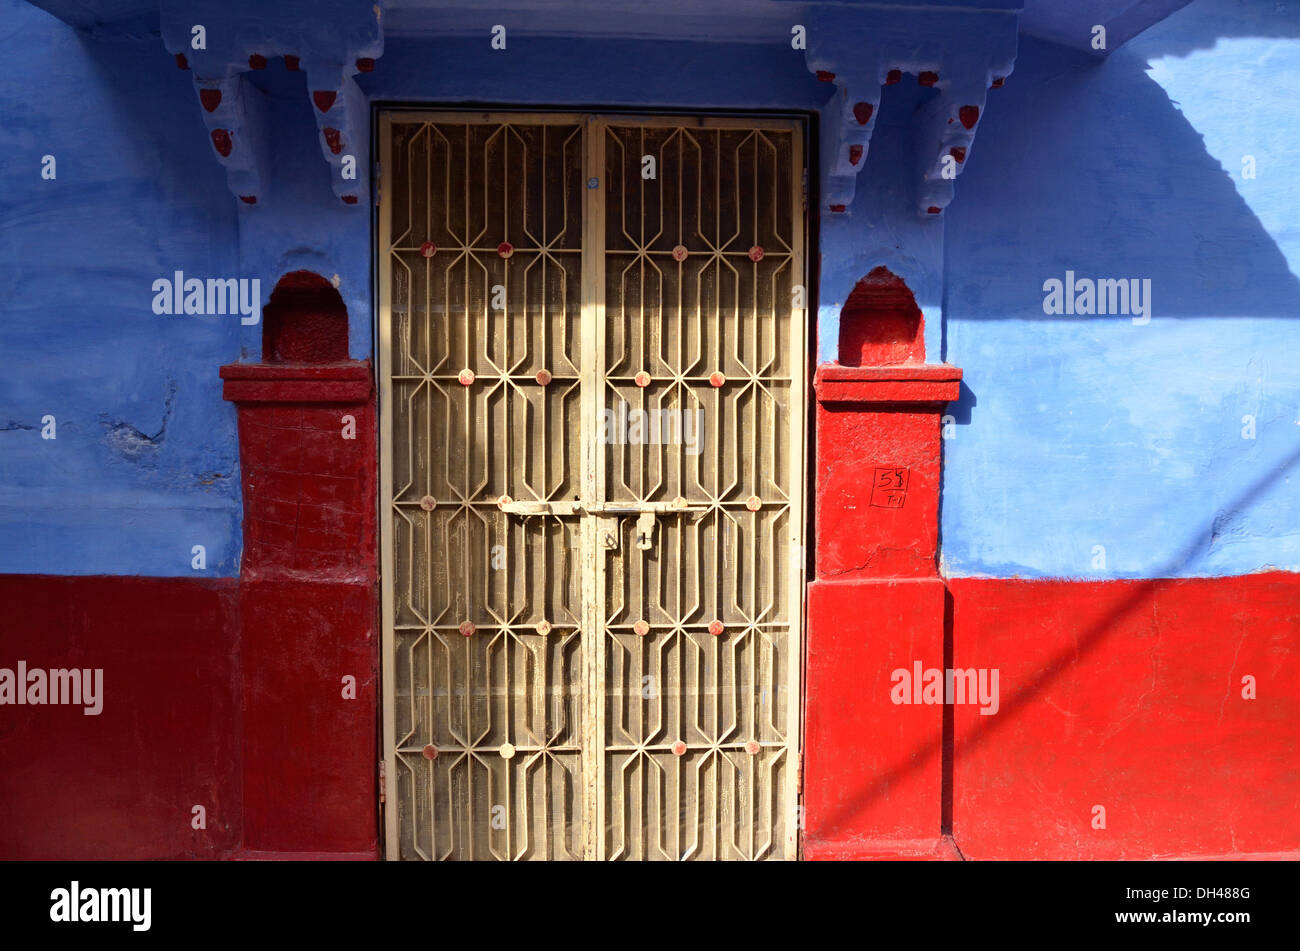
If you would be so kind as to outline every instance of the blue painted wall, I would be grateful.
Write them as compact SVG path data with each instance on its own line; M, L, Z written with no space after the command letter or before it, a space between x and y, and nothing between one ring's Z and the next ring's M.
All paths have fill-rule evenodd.
M223 401L216 367L239 358L238 317L158 317L151 310L152 282L179 269L194 277L238 276L237 214L194 105L194 92L156 40L84 39L53 17L17 0L0 2L0 172L0 312L0 572L71 574L227 575L238 569L240 506L234 407ZM41 180L42 155L55 155L57 179ZM191 570L193 545L205 546L207 570ZM57 439L41 439L41 418L55 416Z
M1242 14L1237 3L1198 0L1103 61L1024 37L1014 75L991 97L954 201L942 221L916 217L911 113L929 94L910 82L887 88L850 217L823 222L819 354L834 357L838 308L858 278L882 262L909 280L925 313L930 360L943 354L968 374L946 449L942 521L945 570L955 574L1098 577L1244 573L1268 566L1300 568L1300 523L1293 469L1300 442L1300 323L1296 323L1300 240L1294 221L1300 34L1295 13ZM0 572L190 575L191 545L206 545L209 575L238 572L240 513L234 409L220 398L219 365L259 353L261 331L229 317L156 317L149 308L152 280L172 274L260 278L264 303L280 274L304 267L335 279L350 313L353 357L372 352L370 212L340 205L321 157L304 74L287 73L279 61L253 76L270 116L273 180L255 209L236 203L212 154L191 83L154 37L81 39L66 25L18 0L0 0L0 51L10 65L0 80L0 162L8 187L0 198L0 292L5 320L0 387ZM375 72L356 79L374 101L817 110L830 95L783 36L766 45L512 38L508 55L490 50L485 38L388 38ZM1043 315L1041 283L1070 269L1081 276L1151 278L1153 320ZM57 155L58 180L41 181L40 159ZM58 440L40 439L40 418L58 418ZM1241 179L1241 154L1256 155L1258 178ZM1241 439L1244 415L1256 417L1256 440ZM1106 568L1094 568L1097 546L1105 546Z
M964 393L945 451L942 535L944 566L951 575L1129 577L1237 574L1273 567L1300 570L1300 234L1294 214L1300 192L1300 7L1197 0L1100 62L1023 36L1015 76L991 100L973 154L948 213L946 257L946 359L966 370ZM1152 280L1152 320L1136 327L1128 317L1046 316L1042 283L1069 270L1080 276ZM1257 178L1242 178L1244 155L1254 155ZM1242 438L1245 416L1255 417L1255 439ZM1105 547L1105 568L1094 567L1094 546Z

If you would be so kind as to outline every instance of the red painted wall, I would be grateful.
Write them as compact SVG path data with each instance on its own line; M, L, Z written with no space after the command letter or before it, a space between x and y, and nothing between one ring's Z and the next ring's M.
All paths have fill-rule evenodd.
M819 581L809 586L806 688L803 855L814 860L929 853L937 846L941 821L941 761L938 741L942 727L941 706L895 706L890 699L890 672L920 659L928 666L940 666L943 656L944 590L938 578L878 583L855 581Z
M241 795L238 597L236 581L0 575L0 665L13 670L18 660L38 668L103 668L103 712L93 717L74 706L5 706L0 709L0 859L97 859L214 858L237 848L241 834ZM207 830L191 828L195 804L205 807Z
M370 586L296 581L246 581L240 591L244 634L242 665L246 714L244 736L245 815L244 846L248 851L268 853L335 852L374 857L378 854L377 732L379 721L375 604ZM356 677L355 698L344 698L343 676Z
M917 661L940 668L943 649L934 641L936 619L901 581L896 594L870 602L870 589L852 582L818 582L810 587L804 853L808 858L941 857L941 815L951 813L954 844L967 859L1147 859L1159 857L1300 857L1300 648L1300 574L1272 573L1233 578L1107 582L949 579L948 647L954 668L998 668L998 712L982 716L977 705L894 705L889 672ZM1242 699L1242 676L1256 677L1257 700ZM1106 829L1092 828L1095 805L1105 806ZM950 746L953 766L944 770L945 746Z
M931 705L895 706L890 697L890 672L920 662L926 668L942 667L944 660L945 587L937 569L938 511L940 476L940 411L945 402L956 398L961 371L946 365L851 367L822 364L816 374L816 577L808 589L806 643L803 855L815 859L951 854L940 839L943 707Z
M863 600L858 582L821 582L811 589L810 628L831 633L810 644L805 854L814 858L932 855L947 797L956 844L969 859L1135 857L1300 854L1300 574L1273 573L1236 578L1117 582L951 579L950 639L954 666L999 668L999 712L981 717L976 706L953 707L951 791L944 789L942 708L891 703L889 672L913 659L942 664L924 581L898 581L889 618ZM372 617L366 596L301 582L1 576L0 598L6 606L0 666L104 667L105 709L95 718L70 707L5 706L0 725L0 859L207 858L274 852L373 853L375 685L360 678L359 701L342 701L337 685L342 673L368 667L374 656L366 638L350 639ZM242 696L262 713L262 729L248 733ZM1257 700L1241 699L1241 676L1257 678ZM207 830L189 826L195 803L207 808ZM1105 805L1107 829L1092 829L1092 806Z
M245 516L240 598L243 685L244 849L260 857L329 853L359 857L378 857L378 599L376 569L376 414L369 363L344 362L320 366L282 364L232 365L222 368L225 396L238 406L242 482Z
M1000 668L1001 705L997 715L981 716L974 706L955 706L954 837L967 858L1036 858L1124 859L1300 852L1300 603L1300 574L1270 573L1235 578L1108 582L951 580L955 666ZM1256 677L1257 700L1242 699L1242 676ZM1106 829L1091 828L1094 805L1106 807Z

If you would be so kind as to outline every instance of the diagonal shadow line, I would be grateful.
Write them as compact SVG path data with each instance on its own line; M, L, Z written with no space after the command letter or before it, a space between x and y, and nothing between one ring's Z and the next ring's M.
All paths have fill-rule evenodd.
M821 825L822 831L818 838L829 839L846 831L841 827L871 802L878 799L903 778L919 769L937 752L941 755L941 835L951 835L954 798L953 767L956 753L978 748L1012 716L996 716L984 718L968 731L960 744L954 743L954 705L945 703L940 736L919 746L895 765L882 772L857 797L830 813ZM1078 642L1061 651L1018 691L1000 705L999 713L1014 714L1036 697L1058 678L1062 672L1080 662L1099 645L1116 624L1153 599L1159 584L1184 580L1173 576L1213 537L1213 526L1208 532L1200 532L1193 536L1181 554L1160 569L1156 577L1135 581L1135 593L1113 611L1090 627ZM1222 511L1237 511L1253 501L1300 461L1299 447L1271 471L1258 479ZM945 669L953 663L951 596L949 592L946 597L944 655Z

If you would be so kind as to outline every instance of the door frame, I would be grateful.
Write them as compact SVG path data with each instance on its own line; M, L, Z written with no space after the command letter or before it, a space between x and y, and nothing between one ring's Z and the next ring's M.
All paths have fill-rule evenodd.
M474 115L483 123L502 121L523 124L570 121L584 125L583 180L591 176L593 164L603 170L604 127L620 118L644 127L689 125L693 119L703 128L783 128L792 132L792 206L797 224L794 240L792 285L801 273L805 307L793 310L791 324L800 341L791 350L790 413L802 415L798 445L792 440L789 471L800 478L800 492L791 497L789 577L790 631L789 662L799 667L782 681L795 686L787 700L787 721L797 734L788 788L786 840L778 847L787 860L801 855L806 647L806 593L811 574L811 541L814 521L812 371L816 364L816 328L813 283L808 264L817 247L816 204L808 198L817 167L812 163L817 116L799 113L686 110L596 109L569 110L542 108L375 104L372 110L373 156L377 158L374 233L371 240L375 295L374 374L379 406L378 457L379 584L380 592L381 776L393 782L396 775L396 693L390 658L395 650L394 617L392 494L392 387L387 363L391 342L391 278L387 260L392 208L391 128L394 120L451 121ZM584 336L584 349L603 349L605 322L603 264L605 189L583 189L582 322L596 333ZM590 458L583 468L604 483L603 467L595 465L595 386L583 386L581 400L581 452ZM384 858L397 859L398 812L381 792L379 808ZM590 695L604 671L593 669L583 677ZM605 796L602 789L596 796L598 815L604 821ZM595 363L583 356L583 374L595 373ZM598 657L583 655L589 668L602 668ZM586 740L595 743L602 730L592 730ZM594 551L594 534L583 546ZM597 557L598 571L604 572L604 559ZM584 534L594 533L591 518Z

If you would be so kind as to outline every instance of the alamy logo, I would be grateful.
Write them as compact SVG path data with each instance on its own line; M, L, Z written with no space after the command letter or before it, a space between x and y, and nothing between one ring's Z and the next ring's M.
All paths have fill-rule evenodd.
M980 715L992 715L997 713L1000 705L999 692L999 669L976 668L954 669L923 668L921 661L914 661L912 672L902 667L891 672L891 699L894 704L980 704Z
M50 918L52 922L130 922L135 932L149 931L151 924L151 888L81 888L79 882L74 880L68 888L55 888L50 894L51 901Z
M617 409L604 408L600 437L601 444L681 444L688 455L700 455L704 410L658 409L651 410L629 409L627 402L620 400Z
M16 670L0 667L0 705L82 705L84 715L91 716L100 715L103 707L103 669L54 669L28 668L25 661L19 659Z
M1064 281L1052 278L1045 281L1041 287L1046 294L1042 305L1044 313L1050 315L1132 315L1132 324L1137 325L1149 324L1151 316L1151 279L1105 279L1075 278L1075 272L1067 269Z
M260 318L260 279L213 278L203 279L185 277L182 271L175 271L172 279L160 278L153 282L152 289L155 293L152 304L153 313L157 315L241 315L241 325L256 325Z

